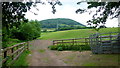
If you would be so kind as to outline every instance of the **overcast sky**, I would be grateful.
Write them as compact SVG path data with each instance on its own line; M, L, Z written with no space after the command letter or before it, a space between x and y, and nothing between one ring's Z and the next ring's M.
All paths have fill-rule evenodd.
M81 1L79 0L59 0L61 1L63 5L62 6L58 6L57 4L56 8L57 12L54 14L50 11L52 11L51 4L50 6L47 2L46 5L38 4L37 3L37 8L40 10L38 11L34 8L31 9L31 11L32 11L38 14L39 15L35 15L29 11L27 12L25 17L29 19L30 20L40 20L38 21L42 20L54 18L67 18L72 19L85 25L87 25L86 21L87 21L91 19L92 19L92 15L89 15L89 13L77 14L75 12L77 9L81 7L82 8L87 8L88 4L86 3L85 2L80 5L77 5L77 2ZM118 25L118 19L114 19L112 20L108 19L106 23L106 26L109 27L117 27ZM94 12L94 9L93 10Z

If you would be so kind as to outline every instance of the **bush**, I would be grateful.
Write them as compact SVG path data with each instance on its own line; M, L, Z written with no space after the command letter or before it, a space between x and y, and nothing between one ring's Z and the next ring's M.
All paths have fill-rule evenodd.
M56 45L53 45L48 47L49 48L52 50L57 50L57 46Z
M41 30L40 29L40 24L36 21L30 21L32 22L25 23L20 25L19 29L15 27L11 29L11 38L16 38L20 40L32 40L38 38L36 37L40 37Z
M62 47L58 47L57 50L59 51L63 51L63 48Z
M52 45L47 48L50 48L52 50L56 50L60 51L67 50L73 50L82 51L87 50L91 50L90 46L86 45Z

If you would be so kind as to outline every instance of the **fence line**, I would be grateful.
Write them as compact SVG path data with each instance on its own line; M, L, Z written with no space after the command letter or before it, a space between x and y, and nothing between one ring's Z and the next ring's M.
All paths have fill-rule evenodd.
M106 49L106 53L120 53L119 50L120 52L120 33L116 32L111 32L109 33L99 33L91 35L90 36L89 38L82 38L68 39L54 40L53 41L53 45L60 45L58 44L62 45L66 44L73 45L78 44L79 45L83 45L84 42L84 45L90 45L92 52L95 53L95 52L98 53L105 53L105 51ZM111 52L107 52L109 50L110 51L111 49ZM118 49L113 49L116 48Z
M88 44L91 43L87 40L93 39L102 38L111 38L118 37L118 35L112 35L108 36L101 36L88 38L82 38L69 39L56 40L53 40L53 45L61 44L65 43L74 43L72 44L77 43L84 43ZM113 40L100 40L96 42L105 42L116 41L119 39L115 39ZM95 40L91 42L95 42L97 41ZM83 41L81 41L81 39L85 40ZM69 41L72 40L74 41ZM78 40L80 41L77 41ZM68 42L66 42L66 41L67 41Z
M4 65L9 64L7 65L14 63L15 60L27 49L28 49L28 42L25 42L21 43L14 45L10 47L8 47L2 50L2 59L3 57L2 61L3 66ZM9 63L8 61L11 59L11 61Z
M73 39L67 39L57 40L53 40L53 45L63 44L68 43L72 43L72 45L75 45L75 43L82 43L89 44L89 38L77 38Z

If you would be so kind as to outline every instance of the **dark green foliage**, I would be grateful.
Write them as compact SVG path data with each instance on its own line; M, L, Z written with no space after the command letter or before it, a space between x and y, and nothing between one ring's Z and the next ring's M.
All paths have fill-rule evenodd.
M91 50L90 46L88 45L52 45L48 47L52 50L56 50L60 51L65 50L74 50L78 51Z
M73 28L79 26L80 27L84 27L86 26L82 24L73 20L69 19L62 18L59 18L55 19L49 19L40 21L40 22L42 26L42 28L57 28L57 24L58 24L58 28L71 27Z
M55 46L54 45L47 47L50 48L52 50L57 50L57 47L59 46Z
M9 47L19 43L24 42L17 39L15 39L7 38L7 43L6 41L2 41L2 45L5 45L3 46L2 47L2 48Z
M25 23L19 26L21 27L19 29L15 28L11 29L11 33L13 38L18 38L20 40L28 40L37 39L35 38L40 37L41 30L40 29L40 24L36 21L30 21L32 22Z
M63 51L63 48L62 47L58 47L57 50L59 51Z
M109 2L105 1L107 2L87 2L88 5L89 3L88 9L81 9L81 8L76 11L76 13L80 13L89 12L90 15L91 13L92 12L87 10L90 9L94 7L97 8L96 11L96 13L94 14L93 15L92 17L94 18L92 19L87 22L89 24L87 25L92 25L92 23L95 28L96 28L102 24L104 25L107 20L109 17L113 19L114 18L118 18L119 14L120 16L120 11L118 11L120 6L120 1L116 2ZM83 2L81 2L76 3L79 4Z
M48 0L48 2L52 7L52 12L54 15L56 11L55 6L57 5L61 6L63 4L58 0L50 0L52 1Z
M13 28L19 28L20 22L22 21L26 22L29 20L25 19L24 15L25 17L25 11L26 13L28 9L29 11L31 4L32 6L32 2L25 2L27 3L19 2L2 2L2 23L3 21L2 26L2 41L5 41L3 42L2 43L4 48L5 47L6 47L7 42L8 42L11 35L11 31L9 31Z
M13 27L14 26L18 27L20 24L21 19L22 21L27 22L27 19L24 18L25 14L25 11L26 13L28 9L29 11L31 4L32 6L32 2L28 2L24 3L20 2L3 2L2 5L2 20L3 24L2 22L2 27L6 27L7 29L7 30Z

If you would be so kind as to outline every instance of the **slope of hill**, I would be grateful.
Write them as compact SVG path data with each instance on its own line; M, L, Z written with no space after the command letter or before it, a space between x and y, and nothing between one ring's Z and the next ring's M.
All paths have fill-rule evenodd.
M68 39L77 38L81 38L90 37L88 36L97 32L93 29L77 29L75 30L68 30L64 31L50 32L42 33L40 38L39 39L49 40L53 39L51 40L56 39ZM99 33L103 33L114 32L118 32L118 28L103 28L101 29L100 29Z
M77 26L81 27L85 27L86 26L82 24L73 20L64 18L58 18L54 19L49 19L40 21L40 22L42 26L42 28L57 28L57 25L59 28L64 27L73 27Z

